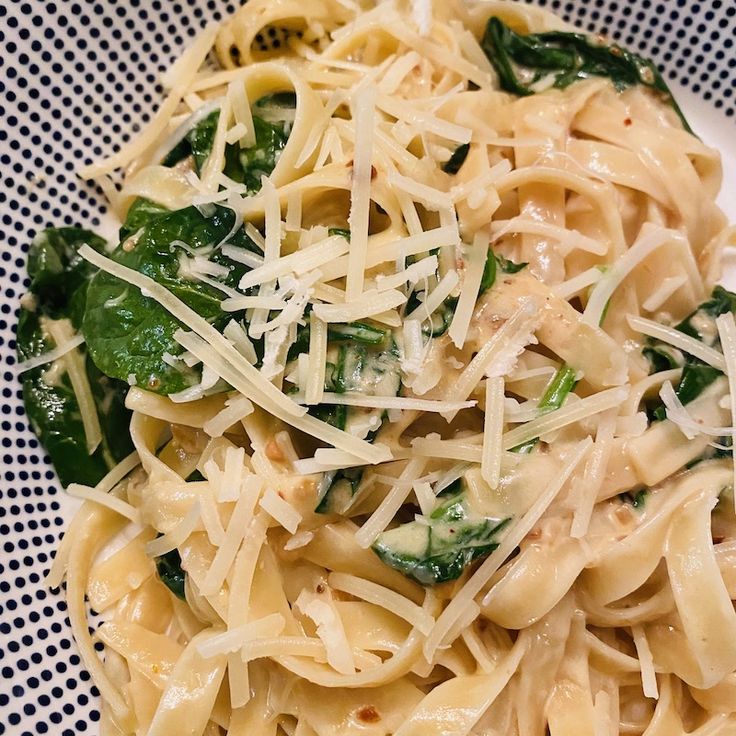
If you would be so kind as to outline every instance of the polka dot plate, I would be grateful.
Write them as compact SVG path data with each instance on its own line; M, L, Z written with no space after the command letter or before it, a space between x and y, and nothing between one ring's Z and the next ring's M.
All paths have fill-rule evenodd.
M29 242L37 231L54 224L102 228L106 211L100 193L74 176L77 167L112 151L149 118L160 97L157 76L206 22L234 11L234 4L212 0L81 0L31 1L0 0L0 240L0 355L2 370L0 497L0 734L69 736L99 733L98 696L74 648L62 597L45 589L43 581L56 547L75 505L63 496L45 454L28 426L14 365L18 301L26 285L25 260ZM606 33L639 53L653 58L662 68L701 138L722 149L727 185L733 193L736 183L736 6L735 0L578 0L567 2L553 0L540 2L586 30ZM736 198L721 204L736 222Z

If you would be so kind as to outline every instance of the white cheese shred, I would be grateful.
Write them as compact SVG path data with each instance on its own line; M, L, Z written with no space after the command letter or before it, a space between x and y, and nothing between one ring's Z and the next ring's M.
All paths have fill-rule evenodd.
M95 503L108 508L123 516L136 524L140 523L140 514L138 510L130 504L119 497L91 487L75 483L71 483L65 490L70 496L91 501Z
M500 377L486 379L484 430L481 466L481 473L483 478L493 490L497 487L500 481L501 463L503 453L502 442L504 419L504 379Z
M662 341L688 353L723 372L726 368L726 362L723 355L717 350L706 345L702 342L680 331L645 318L629 314L627 320L630 327L634 330L642 334Z
M716 323L725 360L729 387L729 404L732 426L736 428L736 324L733 314L729 312L716 318ZM736 488L736 451L733 455L734 473L734 488ZM736 491L733 497L736 501Z
M175 317L195 331L199 336L177 331L176 340L214 370L235 388L275 416L305 432L363 458L368 462L381 462L390 458L390 452L383 445L372 445L305 414L305 409L297 405L261 375L259 371L242 358L232 345L198 314L184 304L167 289L145 275L114 262L98 253L85 244L79 250L80 255L103 270L141 289L153 298Z
M302 519L301 515L289 502L284 499L273 489L269 488L260 500L260 505L275 521L292 534L297 532L298 526Z
M353 300L359 297L363 291L364 273L366 269L371 188L376 89L372 83L368 82L355 93L352 109L355 128L355 151L351 191L351 205L349 219L351 235L351 247L349 252L346 291L348 299Z
M308 373L305 391L306 403L310 405L315 405L321 403L324 391L327 355L327 346L328 340L327 325L313 312L310 316L310 334L308 368Z
M45 364L51 363L63 357L72 350L84 343L84 336L80 333L69 339L63 344L58 346L51 350L18 363L15 367L16 373L20 374Z
M462 348L465 342L475 307L489 250L489 239L487 231L481 230L475 234L472 244L468 250L460 295L448 333L454 344L458 349Z
M639 624L631 626L632 634L641 670L643 690L644 696L648 698L659 699L659 694L653 658L643 627Z

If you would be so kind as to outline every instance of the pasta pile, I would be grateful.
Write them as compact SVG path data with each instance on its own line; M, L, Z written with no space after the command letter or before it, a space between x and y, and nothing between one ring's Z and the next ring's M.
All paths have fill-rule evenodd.
M101 733L108 735L429 736L708 735L736 733L736 526L732 443L736 400L736 297L717 285L721 252L735 235L715 203L721 180L720 156L693 133L653 65L604 40L574 33L551 14L522 3L334 0L250 0L220 26L208 26L162 78L168 94L149 124L116 154L81 171L104 189L123 228L109 245L77 233L71 263L86 276L82 318L46 313L40 286L23 304L39 322L45 352L20 367L47 387L68 385L86 461L99 461L100 473L83 476L81 460L63 481L84 503L62 542L48 581L66 587L71 629L103 700ZM96 381L120 388L133 445L121 452L98 393ZM58 233L38 236L35 249L56 247ZM90 634L86 601L104 622Z

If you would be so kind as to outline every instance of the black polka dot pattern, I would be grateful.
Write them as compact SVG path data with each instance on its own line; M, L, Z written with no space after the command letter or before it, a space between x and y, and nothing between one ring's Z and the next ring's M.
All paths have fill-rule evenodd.
M0 736L98 734L99 711L95 692L72 644L63 598L46 590L43 582L62 531L73 512L72 504L63 497L42 449L28 427L13 366L18 299L25 288L25 256L29 242L38 230L51 225L98 226L106 211L99 192L76 177L73 171L115 148L148 119L160 95L157 76L203 24L233 11L235 4L212 0L79 0L33 1L0 0L0 217L2 224L0 242L0 354L2 358L0 535L0 672L4 686L0 691ZM636 4L623 0L537 0L541 4L590 31L604 32L636 51L655 59L669 77L708 100L728 118L733 118L736 81L736 6L732 0L637 0Z
M635 52L654 60L664 72L667 79L676 82L709 102L732 121L736 115L736 4L731 0L635 0L575 0L524 0L529 3L545 7L570 22L590 32L602 33Z

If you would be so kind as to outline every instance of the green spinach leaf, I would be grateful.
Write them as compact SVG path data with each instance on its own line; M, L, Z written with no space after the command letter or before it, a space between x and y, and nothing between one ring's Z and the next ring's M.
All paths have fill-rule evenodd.
M446 173L453 175L457 174L464 163L469 152L469 143L465 143L457 147L451 156L449 160L442 165L442 170Z
M177 549L175 549L155 559L157 573L162 582L167 586L172 593L182 600L186 600L185 595L185 583L186 575L181 566L181 558Z
M238 143L225 145L225 162L223 173L235 182L245 185L251 194L261 190L261 176L267 176L272 172L287 141L290 130L290 123L281 121L268 122L257 115L252 115L256 141L253 146L242 148ZM172 166L188 156L192 155L195 171L200 175L211 152L216 132L220 112L217 108L194 126L180 143L163 160L163 166Z
M336 393L353 392L368 396L397 396L401 387L401 377L396 344L385 332L380 344L356 341L354 337L341 335L337 338L344 341L329 349L325 388ZM318 405L309 412L330 424L373 443L385 415L384 410L334 405ZM342 513L359 486L362 478L362 467L335 471L324 475L315 510L319 513ZM336 356L332 362L329 356Z
M44 364L23 372L21 376L24 404L31 426L49 455L63 486L76 482L94 486L119 461L133 450L128 431L130 413L125 409L124 400L128 386L103 375L85 353L85 348L81 346L74 350L80 353L92 393L102 432L102 441L90 456L78 401L71 383L62 363ZM48 330L49 325L59 323L71 335L80 327L85 306L88 283L95 269L78 255L79 246L86 244L101 252L107 245L104 240L90 232L75 228L46 229L34 239L29 252L30 297L20 311L16 341L19 361L24 361L44 354L58 346Z
M494 253L492 249L489 250L481 281L479 293L481 295L491 288L495 282L497 275L498 267L503 273L514 274L524 269L528 264L524 262L522 263L516 263L499 255Z
M682 367L682 373L675 392L681 402L685 405L693 401L723 373L692 356L670 346L655 340L650 340L648 345L643 348L643 353L650 363L652 373ZM715 322L717 317L728 312L736 313L736 294L716 285L709 299L703 303L674 328L698 340L711 347L721 347ZM666 418L665 407L658 402L649 411L652 418L658 420Z
M498 535L509 522L510 518L503 519L481 516L472 508L464 491L445 501L428 516L423 517L421 521L408 522L379 535L372 548L383 562L423 585L432 585L457 579L474 560L486 556L498 546Z
M619 494L619 498L622 502L630 505L634 508L640 511L644 509L649 494L649 490L645 488L638 489L635 489Z
M534 94L536 85L551 76L554 80L552 86L562 89L577 81L594 76L609 78L619 91L631 86L640 85L650 88L675 110L686 130L693 132L664 79L654 63L615 44L607 44L581 33L554 31L525 35L517 34L497 17L491 17L487 24L481 46L496 70L502 89L521 96Z
M132 203L127 213L126 218L119 231L119 239L121 243L126 240L152 221L168 214L170 210L164 206L142 197L138 197Z
M351 239L351 233L349 229L333 227L328 229L328 236L340 236L345 238L349 243Z
M539 402L538 407L542 413L547 413L561 408L567 397L574 388L577 381L576 376L576 370L566 365L562 365L552 378ZM536 438L514 448L510 451L525 454L530 452L539 440Z
M91 356L101 371L110 376L123 380L132 375L138 385L157 393L170 394L184 389L198 382L199 372L180 361L175 367L164 360L164 354L175 356L183 351L172 335L182 325L152 298L144 296L140 290L105 272L98 272L91 281L84 318L83 330ZM238 313L224 313L220 307L223 292L208 284L181 276L179 257L182 252L171 244L181 241L196 250L217 245L231 233L235 220L234 212L219 206L211 217L205 217L194 206L156 218L147 224L131 249L118 248L109 256L114 260L148 276L164 286L219 330L232 318L238 318ZM229 275L221 282L226 286L235 287L247 269L216 251L209 260L229 268ZM240 228L227 242L237 247L255 251L256 247Z

